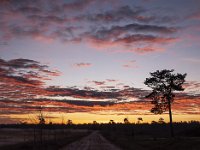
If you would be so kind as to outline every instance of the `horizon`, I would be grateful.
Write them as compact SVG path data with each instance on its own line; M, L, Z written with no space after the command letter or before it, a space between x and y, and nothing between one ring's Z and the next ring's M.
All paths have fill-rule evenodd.
M145 79L149 77L151 72L163 69L175 69L174 73L187 73L186 81L183 86L186 89L182 92L175 92L176 97L172 105L173 122L196 120L194 121L200 121L200 71L199 67L200 63L200 1L192 0L171 0L167 1L161 0L114 0L61 0L57 1L43 0L38 0L34 2L30 0L24 0L18 1L12 0L6 1L0 1L0 123L10 124L22 122L26 122L31 123L38 116L38 112L42 109L47 122L59 123L64 116L65 123L69 119L76 123L108 122L112 119L116 122L123 122L123 118L128 118L130 122L137 122L137 117L142 117L144 122L158 121L160 117L164 118L165 123L169 121L168 112L160 115L155 115L149 111L153 106L149 100L144 98L152 91L144 83Z

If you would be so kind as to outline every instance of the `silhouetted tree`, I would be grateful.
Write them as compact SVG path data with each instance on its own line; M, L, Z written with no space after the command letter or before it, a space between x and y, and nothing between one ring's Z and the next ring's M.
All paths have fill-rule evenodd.
M109 123L110 124L115 124L114 120L110 120Z
M161 116L158 121L158 123L162 124L165 123L163 118Z
M143 121L142 117L138 117L137 120L138 120L138 124L142 121Z
M41 110L40 113L38 117L39 123L41 125L45 124L45 119Z
M72 123L73 125L72 120L69 119L67 122L67 125L72 125Z
M45 124L45 119L42 111L42 107L40 107L38 118L39 122L40 130L40 140L41 146L43 143L43 127Z
M93 121L93 124L98 124L97 121Z
M124 118L124 124L129 124L130 123L128 119L129 118Z
M151 124L157 124L157 122L153 120L152 122L151 120Z
M175 74L171 73L175 70L169 70L163 69L165 70L157 70L156 72L150 73L151 77L146 79L144 83L144 84L153 89L152 93L151 93L146 97L152 99L152 104L154 104L154 106L151 110L152 113L158 114L162 114L164 111L169 110L170 125L171 137L174 137L174 134L172 120L171 103L172 103L175 96L173 92L176 91L182 91L184 90L182 86L182 85L185 81L186 74L181 74L179 73Z

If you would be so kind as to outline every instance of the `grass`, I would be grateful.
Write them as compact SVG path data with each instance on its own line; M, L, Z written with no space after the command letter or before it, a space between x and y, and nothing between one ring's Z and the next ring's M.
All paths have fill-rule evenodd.
M81 133L79 130L75 131L68 130L63 133L58 130L55 132L57 132L56 139L55 136L51 136L50 138L45 137L45 141L44 139L42 143L41 142L37 137L37 141L30 140L25 142L22 142L14 144L0 146L0 149L3 150L57 150L75 141L80 139L85 136L91 133L86 130L82 130ZM28 134L31 136L32 136L32 132L31 134L30 132L26 134ZM15 136L14 133L13 136ZM15 138L17 138L16 136Z
M200 137L177 137L173 138L161 137L152 137L144 135L138 135L134 136L125 132L117 131L102 131L103 136L113 143L119 147L124 150L200 150Z

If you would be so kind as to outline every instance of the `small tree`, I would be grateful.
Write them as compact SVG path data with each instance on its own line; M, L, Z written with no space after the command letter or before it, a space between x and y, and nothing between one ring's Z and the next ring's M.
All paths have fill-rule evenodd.
M129 118L124 118L124 124L130 124L129 120L127 119Z
M154 106L151 110L151 112L157 114L161 114L167 110L169 111L170 125L171 137L174 137L174 134L172 120L171 103L172 103L175 96L174 91L182 91L184 90L182 86L182 85L185 81L186 74L181 74L179 73L175 74L171 73L175 70L165 70L167 69L159 71L158 69L156 72L150 73L151 77L146 79L144 83L144 84L153 89L153 91L146 97L152 99L152 104L154 104Z
M39 123L40 125L44 125L45 123L45 119L41 110L40 109L40 114L38 116Z
M142 117L138 117L137 120L138 120L138 124L140 124L141 121L143 121Z
M162 124L166 123L164 121L164 118L160 117L158 121L158 123Z
M69 119L67 122L67 125L72 125L72 123L73 125L72 120Z
M94 126L95 125L98 124L97 121L93 121Z
M110 124L115 124L114 120L110 120L109 123Z

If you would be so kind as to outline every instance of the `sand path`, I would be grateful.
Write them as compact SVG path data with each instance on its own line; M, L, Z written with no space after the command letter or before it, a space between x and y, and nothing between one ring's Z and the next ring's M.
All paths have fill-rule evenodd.
M90 134L91 135L85 137L78 141L76 141L72 143L61 149L62 150L121 150L121 149L112 144L107 140L98 132L94 132Z

